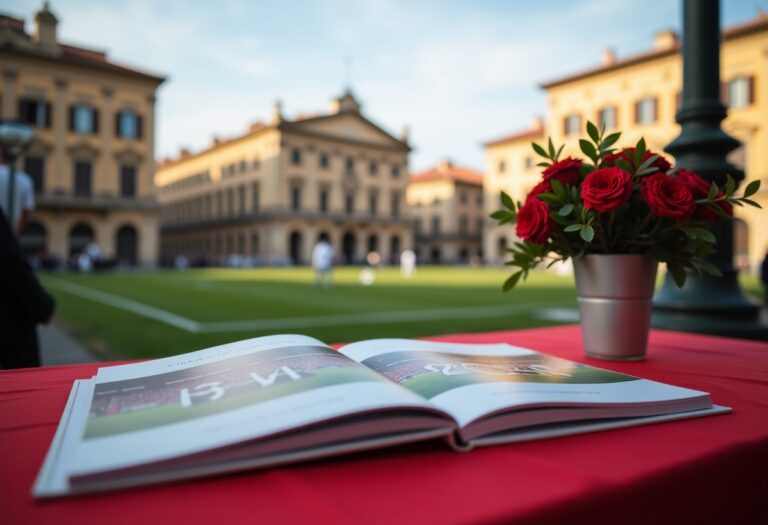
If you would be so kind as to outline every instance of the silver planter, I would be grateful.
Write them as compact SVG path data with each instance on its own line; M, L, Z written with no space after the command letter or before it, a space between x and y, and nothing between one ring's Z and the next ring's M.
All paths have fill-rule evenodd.
M608 360L632 361L645 359L652 308L652 303L658 264L644 255L593 255L584 256L574 262L574 267L585 354L589 357Z

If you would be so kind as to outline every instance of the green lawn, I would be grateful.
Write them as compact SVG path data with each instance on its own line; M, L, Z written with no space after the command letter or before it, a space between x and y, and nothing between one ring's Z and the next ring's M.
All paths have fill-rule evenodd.
M359 282L360 267L335 269L335 288L328 292L312 287L312 272L306 268L264 269L206 269L186 271L120 272L87 275L75 274L41 275L42 281L57 299L56 320L100 357L108 359L157 357L180 353L247 338L276 333L300 333L315 336L326 342L343 342L378 337L413 337L449 333L509 329L549 325L557 322L540 316L542 309L576 309L572 277L562 277L549 273L534 273L529 280L510 293L502 293L500 288L508 271L501 268L473 268L421 267L414 279L405 280L395 268L378 270L374 285L362 286ZM202 331L195 333L75 294L65 288L67 283L99 291L168 312L200 324ZM219 323L232 321L255 321L258 326L228 330ZM752 278L745 284L754 292L758 291L757 279ZM319 316L342 316L337 321ZM218 322L218 331L208 332Z

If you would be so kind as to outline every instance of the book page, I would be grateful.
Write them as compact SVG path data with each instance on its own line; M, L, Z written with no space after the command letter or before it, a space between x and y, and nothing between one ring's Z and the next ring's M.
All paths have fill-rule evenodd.
M462 427L484 416L510 409L542 407L599 406L607 407L641 403L647 405L671 403L700 397L702 406L710 404L708 394L654 382L585 365L522 348L504 344L484 345L445 343L397 339L383 339L350 344L339 350L346 355L416 393L452 415Z
M104 370L92 380L93 392L81 440L69 469L70 474L82 475L159 461L268 436L343 416L393 408L411 408L434 414L439 412L422 398L311 338L277 336L277 338L260 338L152 362L123 366L117 371ZM443 413L442 420L450 421Z

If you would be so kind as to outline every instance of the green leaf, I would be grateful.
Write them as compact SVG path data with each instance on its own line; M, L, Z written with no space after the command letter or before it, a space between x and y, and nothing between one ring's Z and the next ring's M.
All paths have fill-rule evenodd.
M562 144L558 150L555 157L555 160L559 159L560 156L565 146L565 144Z
M650 258L658 262L667 262L670 257L670 253L666 250L660 246L656 245L647 250L646 255Z
M600 134L596 126L589 120L586 125L587 132L589 136L595 143L599 143L600 139Z
M501 194L501 200L504 206L505 206L510 209L514 210L515 209L515 205L513 200L512 199L506 192L502 191Z
M749 197L754 194L759 190L761 184L761 180L754 180L747 185L744 191L743 197Z
M734 179L729 175L727 175L727 180L726 185L724 191L726 197L730 197L733 193L735 190L736 184Z
M536 166L541 167L547 167L551 166L551 163L545 162L540 162L536 164Z
M511 215L509 211L503 210L499 210L490 214L490 218L497 220L507 219L506 218Z
M596 151L594 145L586 139L580 139L579 144L581 151L594 162L596 163L599 158L599 156Z
M549 159L549 157L545 151L541 146L536 143L531 143L532 147L536 153L545 158Z
M667 262L667 268L673 280L678 287L682 287L686 283L687 275L685 269L678 259L672 259Z
M642 160L647 150L646 144L644 138L641 137L636 146L635 157L635 165L638 165Z
M582 230L585 226L586 225L576 223L578 224L572 224L563 229L566 232L572 232Z
M712 275L719 276L723 275L720 269L716 266L708 261L704 259L695 259L695 261L701 269Z
M567 216L573 212L574 206L574 205L569 203L565 205L558 211L559 215L563 216Z
M632 173L635 171L630 163L625 159L621 158L616 161L616 166L627 172Z
M558 214L552 214L551 217L556 223L563 226L567 226L571 224L572 219L567 218L562 216Z
M548 150L550 158L554 160L556 155L556 153L551 137L549 137L548 142Z
M567 193L562 183L555 179L551 179L550 181L554 194L562 201L567 198Z
M710 231L706 229L701 228L696 230L698 235L699 239L713 244L716 243L716 238L714 234Z
M710 200L715 199L719 190L718 186L713 182L712 181L709 191L707 199Z
M586 225L581 228L580 232L580 236L584 241L589 243L593 240L595 232L593 226Z
M640 164L637 169L638 174L644 170L650 167L650 166L658 157L657 155L653 155Z
M605 151L618 141L621 135L621 132L617 132L607 136L601 143L599 148L601 151Z
M758 203L750 199L743 198L736 202L742 202L754 207L761 208L763 207Z
M551 193L547 192L547 193L538 194L537 198L542 201L548 204L555 205L559 205L563 201Z
M522 276L524 272L521 270L511 275L508 279L507 279L503 285L503 291L506 292L514 288Z

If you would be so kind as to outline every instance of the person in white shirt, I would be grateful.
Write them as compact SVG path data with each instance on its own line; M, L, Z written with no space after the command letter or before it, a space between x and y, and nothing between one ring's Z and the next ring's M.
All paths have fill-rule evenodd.
M314 284L326 288L332 288L333 284L332 271L333 260L335 253L333 248L324 235L315 246L312 253L312 266L315 272L315 279Z
M7 217L15 232L19 232L23 228L27 221L31 212L35 207L33 182L29 175L21 171L15 171L14 176L13 201L13 217L8 217L10 200L9 195L10 171L8 166L2 157L0 157L0 207Z
M406 250L402 252L400 259L400 265L401 275L407 278L411 278L414 275L416 266L416 257L415 253L411 250Z

